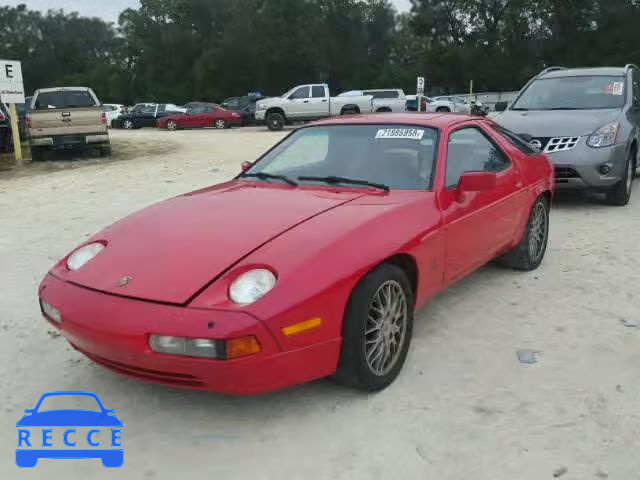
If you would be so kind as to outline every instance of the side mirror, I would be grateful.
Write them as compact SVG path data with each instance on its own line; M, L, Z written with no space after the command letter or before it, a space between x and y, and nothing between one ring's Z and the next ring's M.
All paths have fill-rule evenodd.
M241 164L241 170L243 173L250 169L252 167L252 163L247 161L243 161Z
M494 189L497 183L497 175L493 172L465 172L460 178L457 189L458 192L479 192Z
M508 102L504 101L500 101L495 104L495 111L498 112L504 112L507 108L508 106Z

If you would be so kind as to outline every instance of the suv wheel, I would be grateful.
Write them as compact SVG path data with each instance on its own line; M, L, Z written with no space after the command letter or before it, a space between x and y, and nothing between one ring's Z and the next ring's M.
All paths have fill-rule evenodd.
M628 204L630 200L635 172L635 163L634 159L635 153L632 151L628 157L623 176L620 181L607 192L607 201L610 205L619 206L624 206Z
M134 128L134 125L132 121L130 120L125 120L123 124L123 128L126 129L130 130Z

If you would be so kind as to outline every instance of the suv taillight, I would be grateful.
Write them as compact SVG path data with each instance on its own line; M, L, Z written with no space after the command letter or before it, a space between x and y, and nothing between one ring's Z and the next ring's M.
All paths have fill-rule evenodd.
M32 127L32 120L31 115L26 115L25 120L25 124L27 129L33 128Z
M101 116L101 124L107 126L107 118L106 113L103 112Z

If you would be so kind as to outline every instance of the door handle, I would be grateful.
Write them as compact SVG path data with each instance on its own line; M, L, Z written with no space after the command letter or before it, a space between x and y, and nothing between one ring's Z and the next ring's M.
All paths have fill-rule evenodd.
M327 103L328 100L324 99L320 102L325 103Z
M303 103L309 103L309 100L304 100Z

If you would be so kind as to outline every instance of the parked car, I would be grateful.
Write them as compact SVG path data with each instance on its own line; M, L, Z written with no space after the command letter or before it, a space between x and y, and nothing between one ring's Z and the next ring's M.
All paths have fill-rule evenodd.
M502 112L494 120L514 131L531 135L531 145L549 155L555 167L556 183L587 187L605 193L609 204L621 206L629 203L636 169L639 165L638 156L640 141L640 70L633 64L624 67L567 69L562 67L552 67L545 70L528 82L514 102L508 107L503 103L497 104L496 109Z
M412 112L418 111L417 104L418 106L417 95L406 95L406 111L414 111ZM421 96L421 107L420 112L428 112L428 104L433 100L429 97Z
M111 154L111 148L106 115L100 102L93 90L86 87L56 87L37 90L33 96L26 119L26 126L33 161L41 160L45 149L82 148L98 148L102 156L107 156Z
M262 97L247 95L239 97L231 97L224 100L220 105L224 109L238 112L242 117L242 125L248 125L255 124L256 122L255 114L256 110L256 102L264 98Z
M366 113L374 112L373 103L373 96L330 97L329 88L326 84L308 84L295 87L281 96L258 101L255 115L258 122L266 122L269 129L274 131L281 130L288 123L313 120L324 118L331 116Z
M103 106L105 113L107 117L107 121L108 125L111 125L113 121L126 112L125 106L121 104L104 104Z
M373 96L373 107L375 112L389 112L400 113L406 111L406 95L402 89L371 89L367 90L353 90L339 94L338 97L367 96Z
M180 129L191 128L214 127L220 129L228 128L242 125L242 114L226 110L215 104L202 104L194 107L181 114L170 115L159 119L157 123L158 128L174 131Z
M345 117L298 128L253 163L243 162L242 173L230 181L164 201L120 221L93 236L58 262L44 279L37 293L45 319L71 341L72 346L99 364L133 378L174 386L242 394L265 392L332 375L342 383L370 391L384 389L397 377L405 361L412 335L414 312L445 288L493 259L519 270L533 270L541 264L547 247L550 201L554 186L552 166L545 155L485 118L460 115L416 115L407 113Z
M155 127L159 119L173 115L185 113L185 109L173 104L148 104L140 106L136 105L130 112L121 115L116 119L112 121L111 126L115 128L136 129L146 127Z

